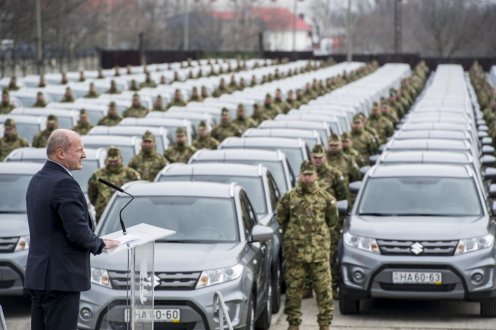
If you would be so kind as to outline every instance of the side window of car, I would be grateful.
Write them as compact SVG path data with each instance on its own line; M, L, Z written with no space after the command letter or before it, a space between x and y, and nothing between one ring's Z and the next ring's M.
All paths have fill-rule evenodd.
M276 183L275 182L275 181L270 173L268 173L267 178L268 176L269 195L271 202L273 208L275 209L276 206L280 197L280 193Z
M250 206L247 198L244 192L240 195L240 201L242 213L242 219L244 226L245 235L249 241L251 238L251 232L254 225L251 218L250 213Z

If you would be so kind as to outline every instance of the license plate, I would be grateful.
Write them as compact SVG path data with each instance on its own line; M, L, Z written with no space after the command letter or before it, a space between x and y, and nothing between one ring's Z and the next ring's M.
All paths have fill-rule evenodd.
M180 323L180 309L136 309L134 314L135 318L135 321L142 322L151 322L152 320L155 322L163 322ZM125 320L129 323L129 311L127 308L125 311Z
M395 284L427 284L442 285L442 273L438 272L392 272L392 282Z

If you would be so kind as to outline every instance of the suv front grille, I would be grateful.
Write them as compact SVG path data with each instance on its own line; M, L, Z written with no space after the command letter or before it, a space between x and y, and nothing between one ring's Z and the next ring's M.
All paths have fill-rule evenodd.
M202 272L155 272L155 275L160 278L160 284L154 290L192 290L195 288L199 278ZM128 272L122 271L108 271L111 282L113 288L118 289L127 289Z
M420 284L398 284L380 283L381 289L388 291L410 291L421 292L419 291L428 292L446 292L453 291L455 287L455 284L432 285Z
M425 241L403 240L376 240L380 248L381 254L386 255L434 256L453 256L458 242L457 240L445 241Z
M19 237L0 237L0 253L6 253L13 252L19 240Z

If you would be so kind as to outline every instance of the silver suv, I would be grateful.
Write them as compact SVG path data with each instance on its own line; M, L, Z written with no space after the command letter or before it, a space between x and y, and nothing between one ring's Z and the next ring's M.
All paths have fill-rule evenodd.
M340 310L343 314L359 314L360 299L370 298L413 299L454 299L480 302L480 315L486 317L496 317L496 254L495 241L496 225L493 214L495 209L490 210L481 180L469 165L403 164L399 165L377 165L371 168L364 179L352 212L344 225L340 259L341 263Z
M122 187L136 198L122 213L128 227L142 222L176 231L175 235L156 241L154 274L161 279L154 293L155 309L163 311L162 317L155 320L155 329L175 328L197 330L218 328L218 316L214 309L214 295L217 291L222 295L227 306L229 316L234 327L250 329L254 327L265 330L269 328L272 315L272 291L271 278L272 249L271 241L273 234L272 229L259 224L256 214L245 192L240 185L203 182L160 182L154 183L135 181ZM92 258L92 289L81 294L78 329L125 329L127 268L127 253L120 252L112 255L100 255ZM119 230L119 212L130 199L121 193L115 193L103 214L96 231L99 237ZM167 311L174 312L173 318L169 320Z

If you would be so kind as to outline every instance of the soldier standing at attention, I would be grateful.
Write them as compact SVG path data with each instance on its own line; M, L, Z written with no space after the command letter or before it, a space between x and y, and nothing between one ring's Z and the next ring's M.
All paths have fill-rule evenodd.
M165 158L171 163L177 163L175 162L183 163L187 163L190 157L196 152L196 148L188 144L186 133L186 129L183 127L178 127L176 130L176 142L171 145L167 149L164 154Z
M256 123L252 118L248 117L245 116L245 109L243 104L239 102L237 109L237 115L233 122L239 129L242 134L245 131L249 128L251 128L256 127Z
M99 95L98 91L97 91L94 83L92 81L89 85L89 89L87 93L84 97L87 98L95 98L99 97Z
M7 114L11 112L15 107L10 101L10 96L7 88L2 91L2 100L0 106L0 114Z
M75 101L74 94L73 96L72 90L68 85L65 90L64 96L60 102L65 103L71 103Z
M172 102L169 103L168 108L172 107L173 106L185 106L186 104L187 103L183 100L181 92L179 89L175 89L174 93L174 97L172 101Z
M352 158L360 168L367 164L363 158L357 150L353 148L353 145L351 139L351 134L348 132L344 132L341 137L343 150L344 153Z
M113 193L113 189L98 182L98 178L103 178L113 183L119 187L130 181L140 180L140 175L135 170L124 165L120 149L116 147L110 147L107 151L107 156L105 162L105 167L96 171L90 178L88 182L88 197L91 203L95 206L96 216L96 220L98 221Z
M99 120L98 125L112 126L116 126L122 119L123 118L118 115L117 110L116 103L113 101L111 101L108 106L107 115Z
M394 128L392 123L386 117L381 114L381 111L377 102L374 102L368 122L368 125L373 128L377 131L379 138L379 143L382 144L386 143L388 137L394 134Z
M231 120L230 111L226 108L222 108L221 113L221 123L212 130L211 135L213 137L221 143L225 138L233 136L241 136L241 133L239 129Z
M81 135L86 135L93 127L89 121L88 113L85 109L81 109L80 112L80 117L77 123L71 130L75 131Z
M209 132L207 128L206 122L202 120L199 124L198 127L198 137L193 141L192 145L197 149L209 149L214 150L218 148L219 142L215 138L211 137Z
M161 112L165 111L165 108L163 104L163 99L161 95L157 95L157 96L153 104L153 108L152 111L161 111Z
M54 115L48 115L47 120L46 129L37 133L34 137L33 139L32 146L38 148L42 148L47 146L48 139L51 133L58 128L58 120L56 116Z
M44 94L42 92L38 92L37 94L35 103L31 106L34 107L46 107L47 103L45 99Z
M167 165L167 160L163 156L156 152L155 136L149 131L146 131L142 138L141 149L140 153L132 158L129 163L129 167L135 169L140 175L143 180L153 181L158 172Z
M367 161L371 155L375 154L377 150L375 138L371 134L365 130L364 121L360 115L356 114L353 118L351 136L351 140L355 149L361 154L363 158Z
M330 253L331 239L334 228L338 223L338 214L335 199L318 185L315 165L308 161L304 161L300 168L299 180L296 187L287 192L281 199L277 207L277 218L283 232L283 254L287 263L285 277L287 287L286 296L285 312L289 326L288 330L298 330L302 320L301 304L305 281L308 276L312 282L317 300L319 330L328 330L333 318L333 305L331 283Z
M0 161L4 160L9 153L15 149L23 147L29 147L29 142L25 139L20 137L17 133L16 124L14 120L10 118L7 118L4 123L4 134L2 138L0 138Z
M326 152L324 146L317 143L313 148L311 154L311 158L312 162L316 168L318 176L318 180L320 187L324 189L338 200L347 200L349 196L348 188L346 184L346 180L341 172L337 169L328 165L327 162Z
M141 105L140 97L138 93L134 93L132 98L132 102L131 107L130 107L123 112L123 117L132 117L141 118L145 117L148 113L148 109Z
M109 94L120 94L121 92L117 87L116 81L112 79L110 83L110 87L107 91L106 93Z
M355 162L349 156L345 155L342 149L342 144L339 135L332 134L328 141L327 162L328 165L337 169L344 175L346 181L346 185L351 182L359 181L361 176L360 170Z

